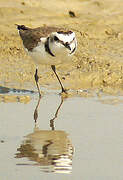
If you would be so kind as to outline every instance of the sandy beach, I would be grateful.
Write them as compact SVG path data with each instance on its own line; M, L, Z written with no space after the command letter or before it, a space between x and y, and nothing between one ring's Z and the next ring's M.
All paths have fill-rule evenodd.
M100 90L106 93L115 94L119 93L122 94L123 86L123 25L122 21L123 17L123 0L105 0L102 1L98 0L71 0L71 4L68 0L60 1L53 0L47 3L43 0L26 0L20 1L1 0L0 3L0 75L0 85L2 86L16 88L36 89L34 79L33 77L35 72L35 65L31 59L26 53L23 48L22 42L18 34L15 24L23 24L32 28L47 25L63 26L74 31L76 34L78 42L78 48L74 56L72 57L70 66L67 64L57 67L58 72L63 82L64 86L68 89L77 90L90 88ZM49 71L50 67L40 66L39 71L40 80L39 81L41 86L51 89L60 89L59 85L52 71ZM70 17L69 10L75 13L75 17Z

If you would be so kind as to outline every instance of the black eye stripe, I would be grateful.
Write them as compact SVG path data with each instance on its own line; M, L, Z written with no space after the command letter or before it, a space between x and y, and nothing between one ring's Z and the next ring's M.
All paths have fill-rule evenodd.
M72 42L73 44L73 42L75 39L75 37L72 38L74 39L70 42L63 43L65 42L61 40L56 36L55 37L54 35L53 40L60 43L65 46L69 46Z
M57 36L54 36L54 41L59 41L59 40Z

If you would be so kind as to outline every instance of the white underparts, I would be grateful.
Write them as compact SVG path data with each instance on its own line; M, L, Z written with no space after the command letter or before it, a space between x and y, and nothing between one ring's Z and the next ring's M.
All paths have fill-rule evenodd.
M51 54L46 51L45 47L45 43L47 40L47 38L43 38L39 39L41 40L35 48L31 51L29 51L26 49L24 50L28 51L29 56L30 55L37 66L40 64L56 65L62 63L67 62L69 58L71 52L76 48L77 44L75 37L75 33L72 33L68 35L60 34L56 33L52 33L50 37L49 35L49 43L48 45L50 50L53 54L55 56L51 56ZM62 44L56 41L52 41L53 36L55 36L56 34L57 36L61 41L65 43L66 42L73 42L70 45L71 51Z

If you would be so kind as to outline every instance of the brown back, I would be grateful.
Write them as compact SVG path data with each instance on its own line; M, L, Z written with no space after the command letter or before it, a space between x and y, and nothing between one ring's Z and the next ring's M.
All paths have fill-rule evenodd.
M37 46L38 42L42 41L39 39L42 37L47 37L50 33L60 31L61 33L61 28L53 27L43 26L45 27L40 27L32 29L27 27L23 28L19 30L20 35L23 41L24 47L28 49L30 51L32 51L33 48Z

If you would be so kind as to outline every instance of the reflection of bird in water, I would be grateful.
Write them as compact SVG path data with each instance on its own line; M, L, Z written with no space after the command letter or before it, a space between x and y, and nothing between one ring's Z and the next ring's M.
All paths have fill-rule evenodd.
M68 135L65 131L59 130L55 130L54 123L54 122L63 103L63 99L61 97L61 101L56 111L54 118L50 120L50 124L51 130L40 130L37 125L37 122L35 125L34 132L26 136L26 138L17 150L18 151L16 154L16 158L21 158L26 157L30 160L35 162L37 163L35 164L40 166L42 171L47 172L66 173L70 173L72 170L72 161L73 151L73 147L68 137ZM39 98L35 111L34 116L38 117L38 108L40 103L40 99ZM19 165L21 165L20 162Z
M55 129L54 125L54 121L57 117L60 109L63 103L64 99L61 95L61 101L59 106L58 107L54 116L55 117L51 119L50 122L50 126L52 129L53 131ZM37 122L38 114L38 109L40 104L41 98L42 97L39 97L36 107L34 111L34 116L35 124Z
M54 118L53 117L50 121L50 126L52 129L53 131L55 129L54 122L58 115L60 109L63 103L63 98L61 96L61 102L56 111Z

